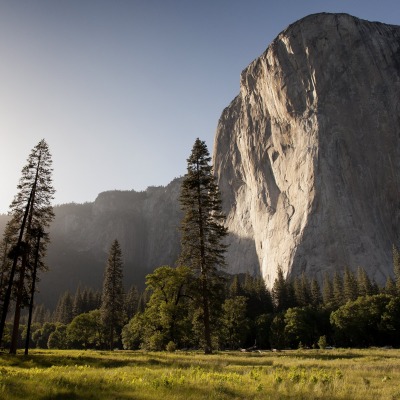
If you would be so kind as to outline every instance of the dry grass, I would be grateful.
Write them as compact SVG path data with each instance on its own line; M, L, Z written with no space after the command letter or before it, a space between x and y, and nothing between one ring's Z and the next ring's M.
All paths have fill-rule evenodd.
M209 356L194 352L156 353L122 351L110 352L33 350L29 356L0 354L0 399L180 399L356 399L400 399L400 350L371 349L367 350L338 350L308 350L273 353L220 353Z

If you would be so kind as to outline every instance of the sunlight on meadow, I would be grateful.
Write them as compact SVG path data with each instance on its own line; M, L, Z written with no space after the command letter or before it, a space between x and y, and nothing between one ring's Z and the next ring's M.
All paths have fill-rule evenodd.
M400 350L345 350L311 350L253 353L220 353L208 356L193 352L157 353L120 351L110 352L86 351L52 351L48 350L34 351L27 358L22 355L12 356L3 353L0 358L0 398L5 399L172 399L362 399L400 399Z

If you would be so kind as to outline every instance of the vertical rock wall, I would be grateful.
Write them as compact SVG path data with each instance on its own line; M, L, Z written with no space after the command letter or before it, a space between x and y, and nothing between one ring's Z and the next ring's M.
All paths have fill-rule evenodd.
M399 146L400 124L400 27L360 20L345 14L315 14L295 23L277 37L263 55L242 72L240 93L224 111L219 121L214 146L214 166L223 195L231 244L227 259L231 272L261 272L269 286L273 284L279 266L288 275L304 272L321 279L324 273L347 266L354 269L362 265L378 282L383 283L391 268L391 245L399 240L400 182L399 175L400 161Z

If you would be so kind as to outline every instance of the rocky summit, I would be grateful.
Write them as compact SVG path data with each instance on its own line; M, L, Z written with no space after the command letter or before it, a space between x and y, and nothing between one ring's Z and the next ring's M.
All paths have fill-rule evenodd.
M323 274L341 270L346 266L354 270L360 265L379 283L384 283L392 268L392 244L399 245L400 184L400 27L361 20L346 14L316 14L307 17L291 25L276 38L262 55L249 65L241 74L240 93L222 113L215 138L213 162L223 197L230 235L230 247L227 259L231 272L260 271L270 288L273 284L280 266L287 277L304 273L321 280Z

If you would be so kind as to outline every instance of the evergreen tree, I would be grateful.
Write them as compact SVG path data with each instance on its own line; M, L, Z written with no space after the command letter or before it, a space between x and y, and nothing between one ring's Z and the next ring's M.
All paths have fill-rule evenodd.
M343 280L340 274L336 271L335 272L333 279L333 291L334 307L337 308L344 304L345 300L343 292Z
M39 304L41 305L36 306L32 317L32 322L42 324L46 322L50 322L50 318L48 318L48 311L43 304Z
M293 286L295 299L297 306L304 307L309 305L311 301L310 283L309 282L307 277L303 271L301 277L297 277L294 279Z
M136 313L138 309L139 299L139 294L137 289L135 286L131 286L131 287L128 291L125 297L125 309L128 321L129 320L130 320Z
M357 299L358 297L358 287L356 278L353 272L347 267L346 267L344 271L343 282L343 294L345 302L349 301L353 301Z
M322 293L323 302L326 307L331 307L334 303L333 285L331 280L328 274L326 272L324 275Z
M81 313L85 312L84 309L83 298L81 289L80 285L79 285L75 293L75 295L73 301L73 317L77 317L76 316L81 314Z
M274 308L272 298L270 291L266 287L264 279L261 277L253 277L250 275L246 275L245 281L240 295L247 297L247 316L253 320L255 320L259 315L265 314L272 313Z
M258 302L258 306L257 307L258 311L257 316L264 314L273 313L273 303L271 293L266 286L264 279L260 276L254 278L255 280L254 290L255 296Z
M148 290L144 290L144 291L140 293L138 302L137 313L142 313L145 311L147 303L149 302L150 297L150 293Z
M82 292L82 309L81 313L86 313L93 310L99 309L101 306L101 291L95 290L91 288L85 287Z
M1 341L13 289L16 297L14 321L10 349L10 353L16 353L21 308L24 304L25 291L31 291L30 297L33 301L35 286L31 281L36 274L32 270L35 258L37 258L37 268L44 269L43 261L49 240L48 235L43 236L37 252L35 245L37 241L36 231L44 232L54 217L51 201L55 192L52 185L52 161L48 146L45 140L41 140L34 148L28 158L26 166L22 170L21 178L17 187L18 192L10 206L11 219L7 225L5 232L4 241L11 243L12 247L11 255L13 260L8 272L8 279L2 304L2 311L0 323L0 341ZM15 275L19 276L15 283Z
M72 321L73 317L73 299L69 291L66 291L61 295L59 299L54 313L54 317L53 318L54 322L59 322L63 324L68 324Z
M122 252L119 244L117 240L114 240L110 250L105 272L103 287L101 307L101 318L102 322L108 331L107 341L111 351L114 346L114 342L115 334L120 335L124 322L124 304L123 275Z
M249 322L246 314L247 304L246 306L247 298L243 296L236 296L230 299L226 299L223 305L222 327L222 335L226 346L231 349L237 349L240 345L243 346L246 338L246 334L249 329Z
M363 296L372 295L374 294L373 286L366 272L363 268L359 267L358 266L357 273L357 282L358 292L359 296Z
M277 312L281 312L287 309L291 306L290 301L291 294L288 283L283 274L282 268L279 265L277 273L278 272L277 277L274 282L272 290L272 297L276 313Z
M398 293L396 285L393 279L389 276L388 275L384 289L383 293L388 294L393 296L397 296L397 292Z
M227 230L223 225L225 218L222 212L220 193L215 180L210 163L211 159L205 142L200 140L196 139L190 156L187 161L187 171L182 184L180 198L181 207L184 214L181 226L181 253L179 261L181 265L186 265L192 269L198 282L197 289L193 294L201 310L204 332L204 349L206 354L212 353L212 318L210 310L216 311L221 305L221 297L216 294L222 282L217 268L225 266L224 254L226 250L223 240L227 234Z
M315 307L319 306L322 302L322 297L320 289L320 287L317 280L316 279L312 279L311 283L310 292L310 298L311 304Z
M238 275L235 275L230 285L228 290L229 294L229 297L233 298L234 297L243 295L243 291Z
M11 269L12 262L9 255L11 248L11 236L10 232L7 232L7 228L10 229L9 225L4 232L3 239L0 243L0 255L1 259L0 272L0 305L3 304L7 286L9 274Z

